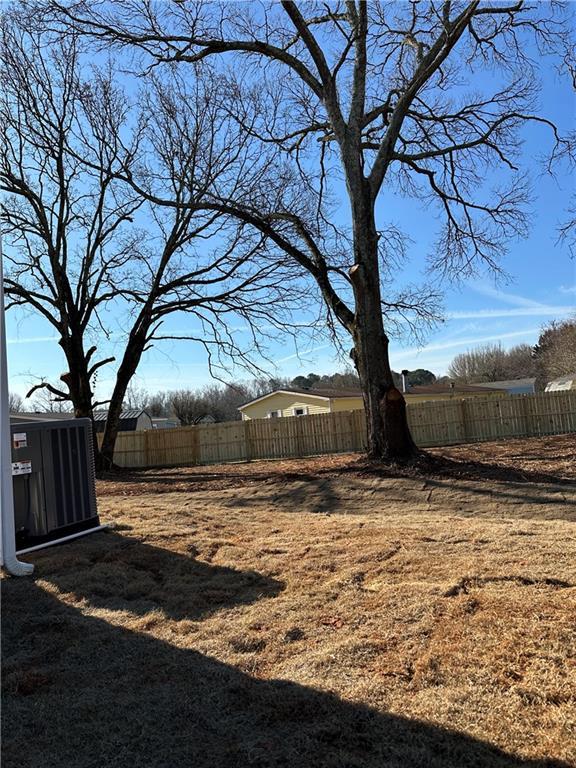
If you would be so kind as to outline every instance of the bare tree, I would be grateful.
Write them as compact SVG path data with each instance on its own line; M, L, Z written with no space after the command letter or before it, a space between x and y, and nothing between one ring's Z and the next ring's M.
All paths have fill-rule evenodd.
M229 384L218 384L208 385L194 390L182 389L167 393L158 393L155 397L167 404L166 411L175 415L180 419L181 423L187 425L195 423L204 416L211 416L216 422L237 420L241 418L238 408L244 403L268 393L276 389L290 387L289 379L267 379L262 377L249 381L237 382L233 385Z
M182 389L170 393L168 397L171 410L183 426L187 426L195 424L197 420L207 414L206 405L201 392L197 391Z
M149 395L146 406L148 413L153 417L167 417L172 414L167 393L161 391L150 395Z
M21 396L17 393L9 392L9 413L18 413L23 411L23 401Z
M71 410L70 403L54 395L46 388L39 388L31 399L30 408L34 413L69 413L71 419L74 415Z
M542 390L550 380L562 376L576 373L576 317L562 321L553 321L543 328L533 351L537 374L537 387Z
M531 346L527 345L519 345L509 350L505 350L500 344L487 344L459 354L455 356L448 369L448 375L457 381L468 383L479 383L518 378L525 378L533 375L534 365Z
M329 322L335 320L353 339L352 357L361 380L367 414L369 452L372 457L393 459L413 455L416 450L407 425L404 398L395 386L388 355L389 336L396 312L413 321L432 320L435 291L409 287L393 295L405 262L399 232L376 217L376 202L386 194L407 194L437 208L443 223L429 266L432 277L467 277L480 267L497 271L508 239L525 235L528 192L525 174L518 166L523 125L536 122L551 131L553 157L567 148L553 124L534 110L537 80L530 46L562 54L570 33L570 21L555 4L532 4L519 0L508 2L457 1L389 3L344 2L302 5L286 0L278 4L154 3L147 0L118 0L113 4L83 0L69 4L51 0L48 13L74 31L82 30L103 45L111 43L140 52L149 65L185 66L189 79L206 69L219 71L230 115L263 150L272 146L277 150L274 174L299 177L303 193L316 201L315 211L280 193L272 178L265 192L254 199L242 189L211 188L208 209L229 214L267 236L313 277L328 308ZM345 258L325 232L334 231L335 211L329 207L330 194L339 179L344 181L348 202L350 254ZM509 172L510 184L491 187L485 182L494 168ZM499 72L492 91L474 73L483 69Z
M239 420L241 417L238 407L252 398L249 386L237 383L233 386L229 385L222 386L214 385L205 386L202 390L202 398L205 405L205 412L214 418L218 422Z
M150 395L146 389L136 386L132 381L126 389L125 400L123 404L123 408L129 409L146 410L150 399Z
M106 360L94 361L95 348L85 351L84 338L89 324L104 304L114 296L117 286L111 279L112 272L123 269L136 242L119 234L140 204L131 190L117 196L106 183L94 190L92 177L81 187L77 182L81 172L80 165L68 151L70 137L77 125L80 85L77 75L78 44L72 39L60 44L56 40L50 53L44 46L41 38L22 31L5 16L2 31L2 95L0 106L3 134L1 161L1 183L5 196L2 208L4 228L8 243L5 257L8 265L5 287L9 300L8 307L24 306L38 312L56 328L70 371L65 390L43 381L31 390L48 389L52 399L73 401L76 416L91 416L92 398L89 381ZM116 160L102 148L102 154L110 163ZM123 109L116 103L121 121ZM71 280L76 274L78 278L75 286Z
M108 416L98 461L106 467L111 463L121 410L128 386L145 351L161 339L194 339L206 349L211 367L233 359L250 366L252 355L263 355L262 340L282 328L290 300L304 301L282 259L269 249L266 236L237 222L225 228L217 222L219 213L199 211L198 203L206 185L244 172L241 164L234 166L239 151L230 132L222 135L209 92L215 82L199 83L186 95L174 79L170 87L156 78L141 96L140 114L115 84L112 66L87 71L78 37L29 32L9 13L2 19L3 90L0 106L4 134L1 156L1 184L7 194L2 207L7 243L6 290L10 306L25 306L39 312L56 328L68 367L59 384L42 381L29 391L47 390L56 402L71 402L76 416L92 417L93 409L108 403ZM92 386L99 370L116 359L100 353L105 337L120 348L111 399L96 402ZM137 165L145 182L170 198L171 206L156 206L119 177L130 175ZM178 312L194 317L197 328L177 333L164 330L167 317ZM234 328L240 324L248 330L246 346L239 343ZM120 342L113 338L111 323L123 317Z
M255 382L250 383L238 383L234 385L208 385L196 390L179 390L168 394L167 399L172 413L177 416L184 425L195 424L200 419L206 416L211 416L216 422L239 420L241 415L238 409L240 405L259 395L254 394Z
M506 367L507 371L506 378L511 379L531 378L537 376L537 367L534 355L534 350L529 344L523 343L512 347L507 352L507 356Z

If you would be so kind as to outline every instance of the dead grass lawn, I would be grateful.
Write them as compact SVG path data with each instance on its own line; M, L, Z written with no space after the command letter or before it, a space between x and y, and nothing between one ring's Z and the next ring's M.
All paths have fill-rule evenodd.
M36 564L36 579L3 581L4 689L4 756L6 765L65 767L125 766L227 768L289 766L342 768L576 766L576 516L572 438L548 438L549 454L538 464L539 441L511 441L508 453L495 445L452 449L443 454L468 465L439 477L374 472L355 456L144 473L99 483L101 518L116 529L26 557ZM530 479L557 471L557 483L521 482L518 471ZM470 462L484 462L493 468L473 475ZM491 479L498 467L515 479Z

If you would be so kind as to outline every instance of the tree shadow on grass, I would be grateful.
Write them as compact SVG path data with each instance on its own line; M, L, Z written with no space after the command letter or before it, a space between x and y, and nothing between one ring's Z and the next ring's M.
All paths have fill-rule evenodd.
M6 765L27 768L185 768L549 768L565 766L563 762L520 760L479 740L426 723L376 711L362 705L345 702L334 695L285 681L255 679L217 660L84 614L54 597L29 580L8 580L4 585L3 757Z
M170 618L196 620L222 608L251 603L265 597L274 597L284 589L284 583L252 571L241 571L196 560L194 547L186 554L149 545L137 539L110 530L85 537L80 548L58 547L47 549L37 555L41 576L56 585L60 591L73 594L80 599L87 598L95 607L141 615L160 609Z
M561 514L557 516L573 519L576 507L576 494L567 498L565 493L571 491L565 486L559 486L546 492L531 492L528 485L512 482L505 485L480 484L470 485L453 480L449 482L430 478L426 480L426 488L447 488L454 490L458 490L474 496L487 496L495 498L514 501L525 504L560 506L566 510L566 515Z
M390 508L395 513L401 513L403 509L411 513L416 509L432 512L468 517L494 516L500 518L504 515L527 519L553 519L576 520L576 491L565 486L538 487L517 483L472 483L465 480L427 477L415 482L388 484L369 483L355 475L349 475L346 482L338 478L322 476L316 478L300 477L298 482L276 484L260 489L243 489L219 502L224 506L233 509L263 509L267 506L284 513L297 513L301 511L324 514L345 515L386 513Z
M7 580L3 589L4 705L2 709L5 764L34 768L117 766L232 768L243 766L328 768L424 766L431 768L477 768L561 766L557 761L524 762L477 740L429 724L380 713L363 706L346 703L335 696L289 682L257 680L214 659L79 612L28 580ZM43 579L97 607L143 616L159 608L172 619L201 619L220 609L277 595L283 584L255 573L214 566L113 533L86 538L80 547L53 548L37 556Z
M314 466L311 470L309 462L331 456L338 460L338 454L319 456L315 453L308 456L266 460L257 458L254 462L238 462L218 465L213 469L209 466L167 467L152 469L135 469L119 468L113 472L104 472L99 476L106 488L106 482L121 482L127 486L141 484L145 481L148 488L153 487L155 493L169 492L175 490L192 490L199 486L209 490L212 483L225 487L235 487L248 483L252 484L270 481L310 480L325 477L347 475L372 476L395 479L404 477L418 479L435 478L498 482L535 483L576 486L575 478L535 469L520 468L494 462L464 458L453 458L423 449L415 459L405 463L388 463L369 460L364 453L349 454L349 460L341 466ZM293 467L299 463L302 467L301 472ZM453 446L445 446L448 451ZM523 461L530 460L523 456Z
M267 505L271 505L283 512L298 513L303 510L307 513L327 514L350 513L350 505L348 500L342 496L342 484L334 478L301 476L286 483L279 483L263 489L242 490L222 502L225 507L237 509L245 509L250 508L261 509ZM362 512L359 508L351 512Z
M397 477L411 477L419 479L435 478L440 479L456 479L460 480L522 483L524 484L535 483L568 486L576 486L574 479L536 470L520 469L502 464L466 459L457 459L431 453L423 449L416 459L405 464L386 464L370 461L364 457L344 468L343 472L357 472L361 475L370 475L384 478Z

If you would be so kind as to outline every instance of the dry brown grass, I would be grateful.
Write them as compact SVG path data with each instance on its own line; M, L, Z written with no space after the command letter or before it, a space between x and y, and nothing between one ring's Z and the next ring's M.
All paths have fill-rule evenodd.
M576 765L576 486L498 481L451 470L442 478L375 473L351 456L320 460L151 473L100 483L100 517L117 529L27 557L36 564L36 579L4 581L4 752L6 765L88 768L92 766L211 767L276 766L350 768ZM530 447L515 445L514 471L551 473L552 459L543 467L530 457ZM569 478L571 441L553 437L555 459L563 479ZM495 465L506 466L497 449L477 447Z

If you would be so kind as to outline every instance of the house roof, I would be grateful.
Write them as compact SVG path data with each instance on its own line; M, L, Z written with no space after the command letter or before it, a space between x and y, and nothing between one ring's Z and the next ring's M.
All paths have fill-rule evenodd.
M215 417L212 414L206 413L196 417L193 421L194 424L204 424L215 423L216 421Z
M548 382L545 387L545 392L569 391L576 390L576 373L566 375L562 376Z
M558 377L548 382L548 384L554 384L567 383L576 380L576 372Z
M430 394L449 394L466 393L488 391L493 392L497 387L488 387L481 385L455 384L452 388L449 384L432 384L428 385L419 385L410 387L405 394L411 395Z
M253 404L280 393L304 395L318 398L326 400L346 398L355 398L362 397L362 391L358 389L313 389L291 388L278 389L242 404L239 408L239 411ZM486 391L492 393L496 389L493 387L489 388L478 385L456 385L452 388L449 384L431 384L411 387L406 394L411 395L434 394L454 394Z
M536 378L532 377L533 378L524 378L509 380L487 382L483 382L480 386L484 388L497 389L501 388L505 389L517 386L531 386L535 384Z
M306 394L327 399L336 398L355 398L363 395L360 389L332 389L328 388L314 389L306 389L293 388L286 390L281 390L302 394Z
M148 414L145 410L141 409L132 409L121 412L120 419L138 419L142 415L148 416ZM106 421L108 415L108 411L95 411L93 415L95 421Z

